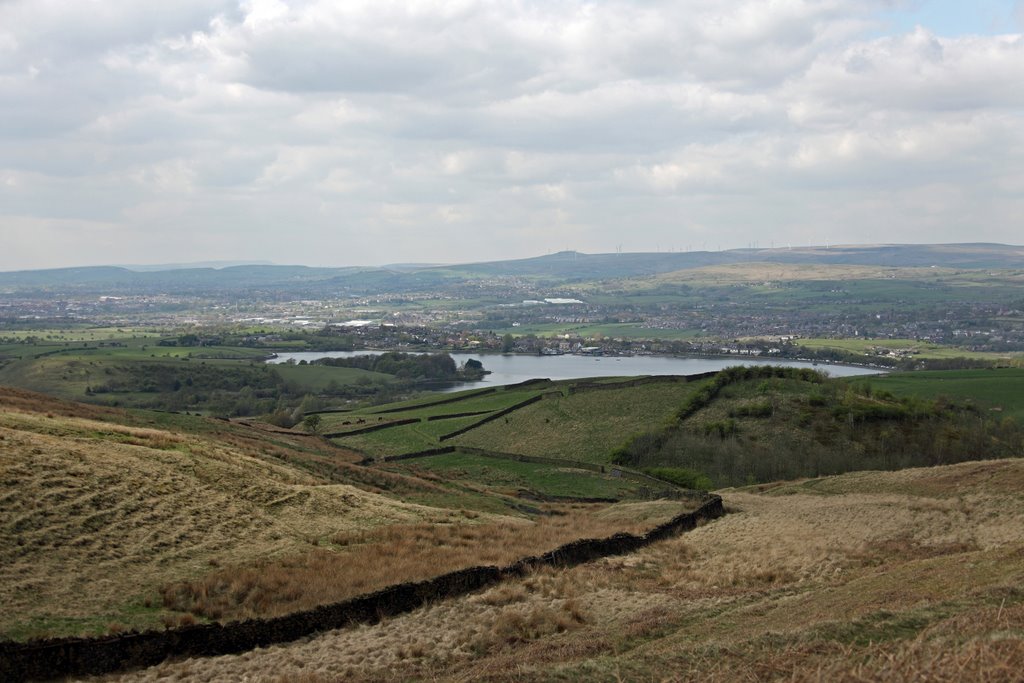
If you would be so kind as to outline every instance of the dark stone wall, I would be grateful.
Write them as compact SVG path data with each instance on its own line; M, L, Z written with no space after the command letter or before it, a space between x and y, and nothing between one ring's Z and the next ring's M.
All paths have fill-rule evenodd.
M448 404L461 401L496 392L498 387L489 387L471 393L427 403L418 404L414 406L408 406L374 411L368 414L378 415L405 411Z
M542 566L569 567L603 557L628 553L725 514L721 498L713 495L695 511L681 514L641 536L623 533L600 539L579 539L542 555L524 558L506 567L474 567L442 575L430 580L401 584L350 600L280 617L219 624L198 625L174 629L91 638L68 638L18 643L0 642L0 681L46 680L70 676L97 675L129 668L155 665L168 657L209 656L236 653L277 643L290 642L317 632L335 629L356 623L375 623L386 617L411 611L431 601L464 595L507 578L520 577Z
M514 453L503 452L474 447L459 446L457 450L470 454L493 458L540 464L546 464L561 467L567 467L605 473L605 467L601 465L579 461L551 457L527 455Z
M393 462L439 455L451 453L457 449L453 446L444 446L438 448L397 455L380 458L384 462Z
M582 393L592 391L598 391L611 390L634 387L649 384L674 383L685 383L689 381L686 376L676 375L666 375L662 376L651 376L615 382L607 382L603 383L593 382L582 382L575 384L569 386L569 394Z
M336 438L355 435L368 433L385 429L419 422L420 418L410 418L383 423L375 424L348 431L325 433L322 436L326 438Z
M427 416L425 421L433 421L473 416L480 415L484 415L492 412L488 410L481 410L479 411L473 411L458 413L452 413L448 414Z
M533 378L514 384L506 385L505 390L525 388L537 388L537 385L544 384L550 384L553 382L548 378Z
M439 441L444 441L458 436L489 422L500 418L510 413L543 399L543 395L537 395L492 414L472 424L439 437Z
M569 394L581 393L591 391L600 391L634 387L650 384L673 383L683 383L699 381L716 375L718 371L686 375L660 375L643 377L615 382L600 383L592 382L581 382L569 386Z

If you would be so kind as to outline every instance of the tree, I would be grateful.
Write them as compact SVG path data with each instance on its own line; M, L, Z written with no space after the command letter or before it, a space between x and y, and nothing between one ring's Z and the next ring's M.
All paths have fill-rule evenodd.
M318 434L322 423L322 419L320 414L309 414L303 420L303 424L308 431L314 434Z
M515 341L513 335L510 333L506 333L502 339L502 352L507 353L511 351L514 347Z

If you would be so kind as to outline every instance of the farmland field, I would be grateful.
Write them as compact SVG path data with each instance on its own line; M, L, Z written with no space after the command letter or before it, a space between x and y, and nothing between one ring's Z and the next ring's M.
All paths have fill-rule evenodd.
M872 377L867 380L873 387L888 391L898 396L916 396L928 398L943 396L974 401L977 405L989 410L993 410L1024 423L1024 368L1001 368L999 369L936 371L923 371L911 373L897 373Z
M876 349L904 350L913 352L913 357L924 358L965 358L998 361L1012 359L1024 359L1024 354L1016 353L981 352L907 339L800 339L799 344L811 349L828 348L859 353L868 353Z
M612 451L634 432L658 426L671 416L693 388L686 383L655 383L636 387L584 392L543 400L456 438L454 444L516 452L529 455L550 456L601 464L608 462Z
M633 481L587 470L486 457L464 453L455 453L404 461L396 469L414 473L428 471L439 475L448 480L467 480L479 483L501 493L514 494L521 489L548 496L567 496L622 499L635 496L640 484Z

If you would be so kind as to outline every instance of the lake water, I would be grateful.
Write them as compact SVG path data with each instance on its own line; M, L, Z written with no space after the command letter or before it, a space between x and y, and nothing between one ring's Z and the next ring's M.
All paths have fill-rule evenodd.
M460 383L456 386L440 391L458 391L472 388L512 384L535 378L548 378L553 380L608 376L664 375L689 375L718 370L735 365L777 365L791 367L812 368L836 377L876 374L884 371L874 368L826 364L815 365L809 362L772 360L755 357L726 357L720 358L669 356L629 356L625 357L572 355L546 356L519 354L486 354L450 352L451 357L460 365L470 358L479 360L490 373L481 381ZM381 351L360 350L351 352L306 352L282 353L269 363L282 363L293 359L297 362L303 360L309 361L329 357L338 358L385 353Z

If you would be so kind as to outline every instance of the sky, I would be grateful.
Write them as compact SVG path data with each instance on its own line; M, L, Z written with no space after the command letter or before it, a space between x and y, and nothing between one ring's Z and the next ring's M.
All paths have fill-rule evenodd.
M141 264L247 260L327 266L484 261L527 257L568 249L586 252L709 250L810 244L1024 242L1024 0L491 0L311 0L287 3L276 0L0 0L0 270L126 263Z

